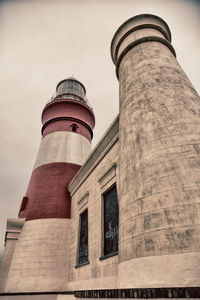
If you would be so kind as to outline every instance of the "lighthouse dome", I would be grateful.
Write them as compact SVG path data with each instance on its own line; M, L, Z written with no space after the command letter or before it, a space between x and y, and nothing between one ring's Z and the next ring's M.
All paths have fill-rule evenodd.
M61 81L57 84L56 91L52 97L50 101L50 102L61 99L61 97L64 101L64 99L68 100L71 99L80 101L87 105L91 110L92 108L86 96L86 90L83 84L73 76L71 76Z
M68 77L70 78L65 79L58 83L57 87L56 88L56 95L65 94L72 95L77 97L81 100L84 100L86 92L86 90L83 84L74 77Z

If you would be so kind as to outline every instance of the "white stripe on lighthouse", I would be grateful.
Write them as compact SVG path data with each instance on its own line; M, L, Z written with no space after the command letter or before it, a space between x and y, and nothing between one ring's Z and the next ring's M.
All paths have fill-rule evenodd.
M82 165L85 160L91 151L91 143L83 136L79 134L72 132L60 131L62 132L55 132L47 135L42 139L34 167L34 169L42 165L50 163L61 162L73 163L75 164Z

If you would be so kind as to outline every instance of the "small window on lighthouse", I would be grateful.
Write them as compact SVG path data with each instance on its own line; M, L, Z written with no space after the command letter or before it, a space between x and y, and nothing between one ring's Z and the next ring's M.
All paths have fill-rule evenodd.
M78 126L76 124L72 124L71 126L72 128L72 132L77 132L77 130Z

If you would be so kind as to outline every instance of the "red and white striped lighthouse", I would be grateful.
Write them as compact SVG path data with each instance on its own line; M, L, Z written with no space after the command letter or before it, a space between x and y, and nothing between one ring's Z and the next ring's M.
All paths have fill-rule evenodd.
M67 189L69 183L75 175L87 157L91 150L91 143L95 119L92 109L86 99L86 91L84 85L72 76L59 82L56 88L56 94L44 108L42 115L42 139L27 191L20 208L19 217L29 220L48 218L70 218L70 212L71 202L70 195Z

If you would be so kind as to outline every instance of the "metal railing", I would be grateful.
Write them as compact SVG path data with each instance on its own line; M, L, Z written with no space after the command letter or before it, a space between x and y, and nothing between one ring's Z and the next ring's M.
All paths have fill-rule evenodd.
M62 100L66 100L66 101L71 99L77 101L82 102L88 106L91 110L93 110L92 106L91 106L86 97L82 98L76 95L71 94L67 93L61 93L55 92L46 104L46 105L50 103L51 102L52 102L62 99Z

